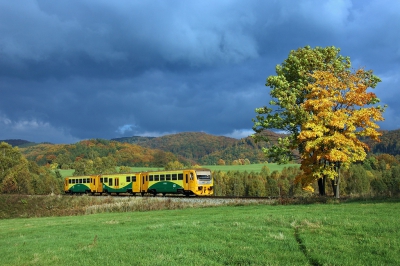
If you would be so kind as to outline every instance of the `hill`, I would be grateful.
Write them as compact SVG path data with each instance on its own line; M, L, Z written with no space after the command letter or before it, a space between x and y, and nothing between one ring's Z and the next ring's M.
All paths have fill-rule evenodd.
M5 142L9 144L14 147L16 146L21 147L25 147L29 146L36 145L36 143L25 140L17 139L8 139L4 140L0 140L0 142Z
M252 137L247 137L240 140L223 136L217 136L208 134L201 132L185 132L154 138L145 138L135 136L131 138L124 138L122 141L131 143L135 143L143 147L154 149L158 149L175 154L184 161L189 161L203 165L214 165L221 159L229 163L235 160L242 159L247 159L252 163L256 163L265 161L265 158L261 148L266 145L263 143L255 143ZM282 135L269 131L265 131L264 134L268 134L272 142L276 141ZM113 139L119 141L121 139Z
M94 139L92 140L86 140L73 144L39 144L23 148L20 149L28 160L34 161L40 165L44 165L49 163L56 163L64 168L68 168L74 162L83 159L95 160L97 158L107 158L114 161L119 165L132 166L141 166L158 167L163 166L171 160L176 160L176 156L171 153L155 149L151 149L132 144L99 139Z
M240 140L223 136L217 136L199 132L183 132L185 133L172 134L159 137L143 137L137 136L105 140L97 139L81 141L77 143L68 145L43 143L39 144L24 140L3 140L14 146L19 146L23 154L30 160L36 161L40 165L54 162L67 165L82 158L88 159L92 159L96 157L109 157L116 161L118 165L158 167L171 160L178 160L185 164L215 165L221 159L230 165L234 160L247 159L252 163L259 163L265 161L264 155L261 148L267 146L267 143L255 143L251 137L247 137ZM382 131L383 135L379 143L373 142L369 140L364 140L371 148L370 152L375 154L384 153L395 155L400 155L400 145L398 141L400 137L400 129L391 131ZM267 134L272 142L276 142L278 138L285 135L265 130L262 134Z
M138 144L143 143L155 138L156 137L149 137L135 136L133 136L131 137L116 138L110 140L112 141L115 141L123 143L136 144Z
M138 145L149 148L154 149L158 149L176 154L187 160L197 161L206 155L212 154L212 153L226 148L235 144L237 141L236 139L222 136L218 136L210 135L205 133L197 132L187 132L183 133L179 133L175 134L167 135L138 142ZM136 139L138 137L132 137Z
M370 152L374 154L380 154L384 153L389 154L394 156L399 155L400 155L400 129L396 130L386 131L382 131L381 141L379 142L374 142L370 140L365 140L365 143L367 143L371 149Z

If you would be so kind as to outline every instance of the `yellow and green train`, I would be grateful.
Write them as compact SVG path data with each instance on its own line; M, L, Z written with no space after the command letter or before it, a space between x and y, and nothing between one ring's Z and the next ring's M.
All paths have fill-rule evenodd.
M89 194L114 194L119 195L120 193L139 194L151 194L156 195L160 193L164 195L169 194L182 194L188 196L192 195L203 196L208 196L213 194L213 181L210 169L185 169L183 170L176 170L154 171L125 174L106 174L86 176L73 176L65 178L64 189L65 193L70 194L80 194L84 193Z

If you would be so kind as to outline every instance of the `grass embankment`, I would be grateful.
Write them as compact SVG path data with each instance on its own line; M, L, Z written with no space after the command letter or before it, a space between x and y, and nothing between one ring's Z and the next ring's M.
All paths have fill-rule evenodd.
M398 219L400 212L400 202L372 202L366 201L335 204L283 205L268 205L232 206L205 208L192 208L146 212L107 213L79 216L0 220L0 255L2 259L2 265L187 265L400 265L400 226Z

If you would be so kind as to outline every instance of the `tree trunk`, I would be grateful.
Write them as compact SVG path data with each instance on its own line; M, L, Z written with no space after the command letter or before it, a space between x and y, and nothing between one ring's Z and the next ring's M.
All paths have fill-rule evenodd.
M339 188L339 184L340 178L338 177L340 176L336 177L332 180L331 179L332 188L334 195L335 198L340 198Z
M318 183L319 193L320 196L324 196L326 195L325 190L326 176L322 176L324 177L318 179Z
M338 176L333 179L332 182L332 187L335 199L336 198L340 198L339 181L340 183L340 163L339 163L336 165L337 169L336 167L338 175Z

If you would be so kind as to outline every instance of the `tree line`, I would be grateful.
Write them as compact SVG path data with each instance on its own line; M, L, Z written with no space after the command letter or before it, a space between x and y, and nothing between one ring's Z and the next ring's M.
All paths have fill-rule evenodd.
M304 190L300 183L296 182L296 178L301 172L300 168L292 167L284 168L281 172L275 171L271 172L266 164L260 172L218 171L213 171L215 195L220 196L289 197L304 197L316 195L317 193ZM0 145L0 193L7 194L63 194L63 179L57 169L51 170L49 166L38 166L35 162L27 160L21 153L18 148L3 142ZM341 169L342 181L340 188L342 195L351 196L400 196L400 157L387 154L370 156L361 163L354 164L348 169ZM101 173L115 173L116 169L113 161L105 158L105 161L99 159L92 162L86 161L87 165L83 165L85 161L77 163L74 175L81 175ZM185 166L177 161L171 161L165 164L164 169L180 169ZM121 166L119 171L127 173L131 171L131 167ZM314 181L313 186L317 192L318 185ZM333 190L328 190L327 194L333 194Z
M227 172L215 171L213 173L215 191L215 195L220 196L240 196L263 197L307 197L319 195L317 180L310 185L314 188L310 190L303 189L301 183L296 182L296 177L300 175L302 170L296 167L292 167L284 168L281 172L275 171L271 172L268 168L268 166L264 166L260 173L232 171ZM342 182L340 188L340 195L350 197L389 197L400 196L400 158L387 154L369 156L364 162L353 164L347 169L341 169ZM329 184L326 190L326 196L333 196L335 188Z

